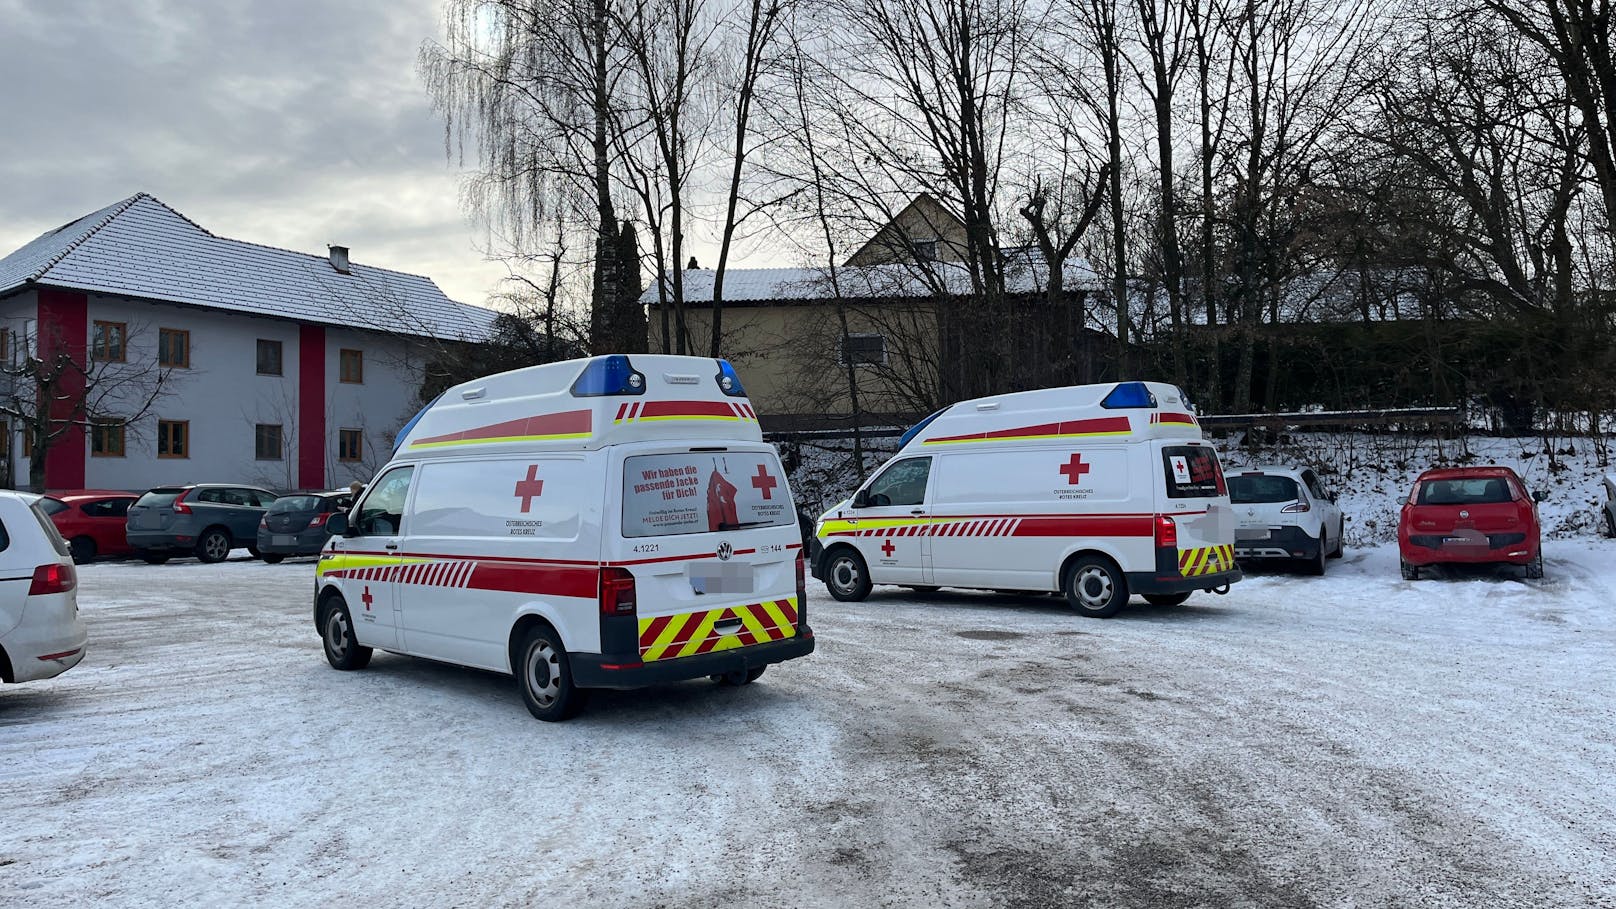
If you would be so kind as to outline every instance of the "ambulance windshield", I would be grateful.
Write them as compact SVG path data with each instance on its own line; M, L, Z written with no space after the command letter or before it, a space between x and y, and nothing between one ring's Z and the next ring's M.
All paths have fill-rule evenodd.
M629 538L729 531L759 527L794 526L797 519L777 456L772 451L694 451L628 457L624 463L622 535Z

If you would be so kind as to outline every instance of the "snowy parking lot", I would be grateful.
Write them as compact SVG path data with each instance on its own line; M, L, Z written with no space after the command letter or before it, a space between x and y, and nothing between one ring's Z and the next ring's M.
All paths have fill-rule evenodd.
M596 693L581 718L559 725L532 721L508 678L380 653L366 672L338 674L326 665L310 617L312 561L90 565L81 571L81 603L92 638L86 662L56 680L0 690L0 906L86 905L1017 906L1609 906L1616 900L1616 544L1587 540L1550 541L1545 582L1485 577L1403 582L1393 545L1353 551L1322 580L1269 571L1175 609L1136 605L1111 621L1077 618L1058 598L879 588L867 603L839 604L811 586L810 615L820 650L738 690L695 681L638 692Z

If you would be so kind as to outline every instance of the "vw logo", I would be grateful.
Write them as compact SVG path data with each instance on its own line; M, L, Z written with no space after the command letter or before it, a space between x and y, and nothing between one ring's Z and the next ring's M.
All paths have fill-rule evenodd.
M732 544L728 541L724 541L719 544L716 551L716 554L719 560L726 560L730 559L734 552Z
M1458 513L1460 518L1465 519L1469 518L1470 514L1468 510L1462 510Z

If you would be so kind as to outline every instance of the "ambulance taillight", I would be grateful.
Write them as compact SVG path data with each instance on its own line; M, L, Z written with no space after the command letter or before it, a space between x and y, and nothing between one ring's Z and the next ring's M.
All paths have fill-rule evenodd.
M1178 545L1176 521L1170 515L1157 515L1155 520L1154 535L1154 544L1156 548L1171 548L1176 549Z
M635 615L637 607L635 579L631 573L622 568L606 568L601 570L599 593L599 606L602 615Z
M804 554L800 551L796 554L795 565L796 593L800 609L806 600L806 575Z

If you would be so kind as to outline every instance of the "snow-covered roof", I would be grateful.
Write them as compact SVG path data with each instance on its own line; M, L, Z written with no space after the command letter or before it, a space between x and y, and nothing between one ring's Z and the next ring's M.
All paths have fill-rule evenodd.
M0 260L0 297L33 284L180 303L261 316L441 338L485 338L497 313L449 300L430 278L352 263L348 275L335 270L328 258L216 236L152 196L143 192L44 234Z
M867 266L846 266L836 270L836 280L844 299L920 298L933 296L938 286L947 294L962 295L970 293L970 276L965 264L933 261L922 264L895 263ZM723 294L725 303L815 301L835 298L829 268L787 268L731 269L725 271ZM1044 288L1046 270L1041 257L1018 252L1005 255L1005 289L1011 293L1038 293ZM687 305L711 304L715 271L697 268L683 271L683 296ZM1096 290L1104 285L1087 261L1073 258L1064 263L1064 287L1069 290ZM641 305L655 305L659 299L655 282L641 296Z

